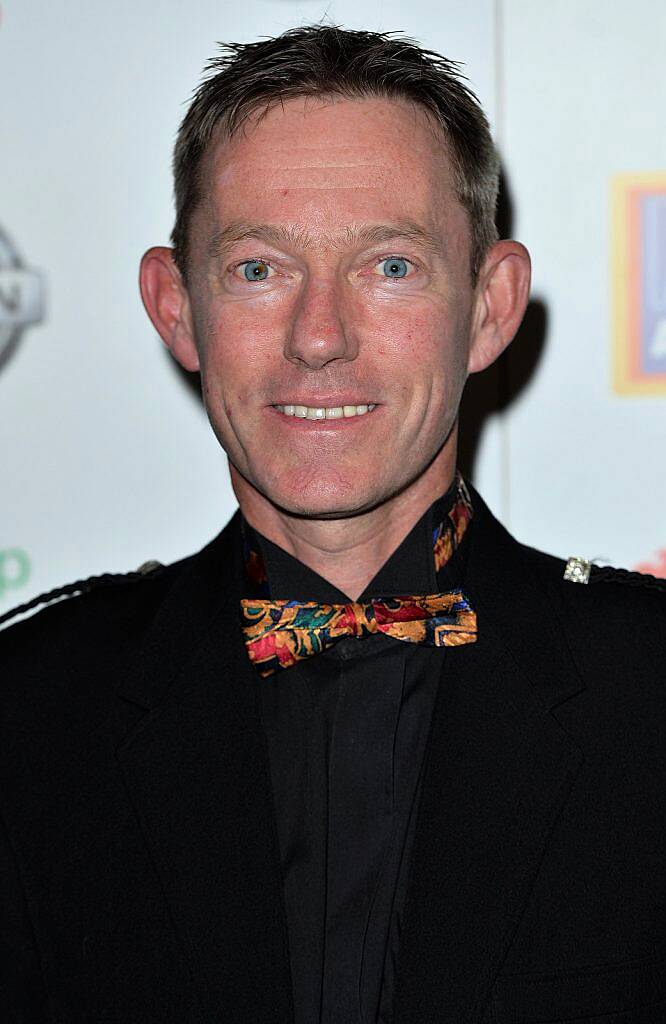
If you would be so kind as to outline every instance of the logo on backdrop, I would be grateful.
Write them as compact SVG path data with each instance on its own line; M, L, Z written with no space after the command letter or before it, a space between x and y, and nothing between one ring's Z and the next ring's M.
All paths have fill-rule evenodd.
M18 345L25 328L42 320L44 308L42 275L25 267L16 249L6 234L0 228L0 367L6 362Z
M666 547L657 551L653 559L639 564L635 567L638 572L650 574L662 578L666 578Z
M29 581L31 568L29 558L26 552L20 548L0 549L0 599L4 598L8 591L23 587Z
M624 174L615 177L612 184L613 242L613 295L615 390L624 394L666 394L666 172L658 173Z

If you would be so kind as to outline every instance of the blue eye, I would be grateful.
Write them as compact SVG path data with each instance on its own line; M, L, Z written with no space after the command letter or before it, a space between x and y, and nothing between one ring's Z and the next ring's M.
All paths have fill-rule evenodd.
M391 279L398 279L406 276L409 266L408 261L402 258L392 257L383 261L381 265L385 276Z
M244 275L247 281L263 281L268 277L269 271L268 265L262 261L253 260L246 262L243 266Z

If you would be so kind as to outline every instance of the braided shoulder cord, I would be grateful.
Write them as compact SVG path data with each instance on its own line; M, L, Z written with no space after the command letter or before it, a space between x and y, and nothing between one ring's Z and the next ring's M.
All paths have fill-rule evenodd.
M638 587L645 587L666 592L666 579L621 568L592 566L589 583L606 582L615 582Z
M37 596L29 601L10 610L0 616L0 625L12 618L32 610L40 605L44 605L62 598L87 593L99 586L114 584L122 580L143 578L143 574L137 571L116 574L108 573L97 576L92 576L84 580L80 580L57 588Z

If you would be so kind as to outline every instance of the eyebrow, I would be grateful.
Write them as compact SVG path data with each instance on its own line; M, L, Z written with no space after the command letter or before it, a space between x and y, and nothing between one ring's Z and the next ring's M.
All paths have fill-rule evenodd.
M279 226L268 224L242 222L238 221L229 224L215 231L211 239L209 250L211 258L220 258L235 245L244 240L254 239L278 246L307 249L315 246L315 241L306 229L295 226ZM442 241L421 225L413 221L400 221L393 224L368 224L356 226L347 226L342 241L326 236L332 247L349 246L368 246L378 244L395 239L402 239L417 243L435 255L444 256L444 248Z

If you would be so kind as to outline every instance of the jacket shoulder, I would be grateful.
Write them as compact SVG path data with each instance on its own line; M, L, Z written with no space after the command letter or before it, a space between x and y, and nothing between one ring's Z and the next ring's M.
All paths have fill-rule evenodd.
M666 579L624 568L598 564L579 555L561 558L522 544L520 546L525 557L549 584L558 588L566 599L574 599L586 592L601 600L631 601L642 593L651 594L646 600L654 600L655 607L666 606Z
M500 575L496 575L497 585L501 586L501 574L509 574L517 580L525 579L528 593L530 583L537 583L541 589L545 588L554 600L554 606L580 613L580 624L584 625L586 618L603 621L609 612L625 613L635 618L637 613L661 627L662 635L666 624L666 580L631 570L595 564L595 560L582 557L561 558L525 544L513 537L494 515L474 488L470 487L474 507L478 512L481 540L477 558L479 575L482 576L484 564L498 558Z
M76 688L91 685L97 690L102 682L122 679L128 667L142 650L159 623L168 630L170 624L162 622L165 615L177 624L183 616L196 617L194 605L205 610L218 593L233 585L239 540L239 517L237 513L219 534L198 551L166 566L154 561L145 563L136 570L125 574L104 574L77 581L41 595L0 618L0 696L9 698L9 691L36 688L43 692L68 680Z
M557 579L564 584L577 583L583 585L618 584L624 587L639 588L657 591L666 595L666 579L649 574L623 568L597 564L596 560L577 555L564 559L521 543L520 545L525 557L552 579Z
M601 566L578 556L568 559L558 558L532 548L522 546L526 558L568 621L570 630L586 638L591 643L602 644L610 649L627 648L664 649L666 645L666 579L612 566Z
M92 651L102 655L104 651L127 647L141 634L189 558L168 566L155 562L145 563L136 570L123 574L104 574L73 582L39 595L0 616L0 656L5 667L18 656L23 666L37 662L57 661L59 656Z

